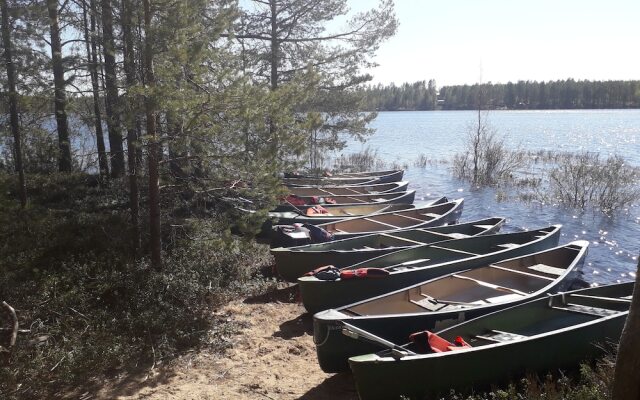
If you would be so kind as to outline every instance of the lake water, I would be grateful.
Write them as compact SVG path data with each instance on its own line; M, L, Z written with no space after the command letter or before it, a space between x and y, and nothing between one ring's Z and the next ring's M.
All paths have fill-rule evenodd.
M591 243L584 271L586 280L594 284L629 280L635 277L637 258L640 251L640 203L609 217L593 211L582 212L551 204L527 203L513 199L499 201L497 193L504 188L474 188L468 183L456 179L449 173L449 164L454 154L463 151L466 135L477 118L477 111L428 111L424 112L381 112L371 126L377 131L366 143L350 142L344 152L356 152L368 147L386 161L409 165L404 178L410 181L410 188L417 191L416 199L423 202L443 194L451 198L465 197L463 221L493 216L508 217L504 231L508 232L557 224L563 224L561 243L582 239ZM490 125L509 147L532 151L545 150L572 152L583 150L598 152L603 156L620 154L632 165L640 166L640 110L585 110L555 111L491 111L486 116ZM411 166L421 153L438 162L431 163L424 168Z

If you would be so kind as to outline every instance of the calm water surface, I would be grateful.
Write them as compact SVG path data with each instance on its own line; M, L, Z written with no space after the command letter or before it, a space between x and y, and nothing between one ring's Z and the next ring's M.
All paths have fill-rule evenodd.
M410 188L417 190L417 200L426 201L443 194L451 198L465 197L463 219L468 220L494 216L508 217L507 224L503 230L507 232L559 224L563 224L561 244L581 239L590 241L590 249L584 271L586 280L595 284L634 279L638 253L640 249L640 205L636 204L610 218L590 211L584 213L552 204L526 203L516 200L499 201L496 195L499 188L475 189L468 184L451 177L448 164L455 153L463 151L466 134L477 118L477 113L470 111L438 111L434 112L381 112L371 126L378 131L364 144L351 141L344 152L357 152L368 146L386 161L409 165L404 178L411 181ZM640 166L640 110L581 110L577 111L492 111L487 116L489 123L510 147L533 151L547 150L572 152L582 150L599 152L602 156L618 154L635 166ZM440 161L421 168L411 165L421 153L430 159Z

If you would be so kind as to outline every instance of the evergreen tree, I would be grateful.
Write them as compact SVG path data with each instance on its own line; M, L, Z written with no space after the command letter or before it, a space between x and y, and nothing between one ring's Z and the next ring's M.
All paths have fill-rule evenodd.
M397 26L392 0L383 0L377 8L355 14L344 29L336 31L329 29L330 22L348 14L347 0L324 0L311 2L300 0L253 0L242 5L240 22L236 28L236 36L248 66L246 71L254 82L267 84L273 93L285 85L299 84L311 93L307 101L290 104L289 108L298 113L299 128L286 127L270 122L269 141L277 158L283 160L295 154L288 154L288 150L293 148L282 141L298 130L304 137L305 147L320 151L324 149L338 148L342 145L339 134L348 133L360 138L370 132L367 125L375 115L361 113L365 103L365 96L354 89L372 78L362 72L363 68L373 66L372 57L382 41L394 34ZM315 81L310 85L310 78Z

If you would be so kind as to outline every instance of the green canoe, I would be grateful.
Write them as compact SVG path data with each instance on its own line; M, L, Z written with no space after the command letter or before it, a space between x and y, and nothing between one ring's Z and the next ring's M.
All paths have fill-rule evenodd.
M374 194L398 192L406 191L409 183L408 181L400 181L396 182L383 184L363 185L342 185L315 187L288 187L287 189L290 194L301 196L331 196L342 195L365 194Z
M605 351L602 345L619 339L628 311L633 289L633 282L585 289L550 296L486 315L437 332L438 336L452 343L459 336L472 347L441 347L444 352L433 352L426 346L415 343L399 346L393 343L386 343L392 350L352 357L349 362L361 400L397 399L401 396L421 399L448 392L452 389L483 388L523 376L529 372L543 372L574 367L583 360L602 355ZM420 339L425 337L421 332Z
M357 205L380 204L413 204L415 197L415 190L410 191L394 192L389 193L371 194L336 195L296 196L297 200L305 203L302 205L294 205L286 201L277 206L273 211L288 211L300 209L305 209L316 205L320 205L328 209L348 205L353 206Z
M337 185L365 185L391 183L401 181L404 173L404 170L395 170L393 171L387 171L382 175L361 176L353 175L349 176L327 177L297 177L283 178L283 183L288 186L293 187L318 186Z
M299 277L318 267L331 264L338 268L344 267L399 250L424 244L432 244L439 241L497 233L505 222L505 218L489 218L465 223L426 228L395 231L391 233L378 233L321 243L290 247L282 247L271 249L271 253L274 257L277 272L283 279L293 282Z
M349 218L365 216L385 212L390 212L407 210L417 208L411 204L367 204L365 205L346 205L334 206L326 209L327 213L319 213L307 212L308 207L299 210L283 211L272 211L267 214L273 225L290 225L294 223L306 223L316 225L340 221Z
M303 304L308 311L313 313L349 304L379 295L447 274L530 253L547 249L558 244L561 225L552 226L536 230L512 233L482 236L438 242L438 244L424 245L398 251L347 267L347 269L370 268L381 268L388 271L389 275L377 278L353 279L339 279L331 281L320 280L314 276L304 276L297 279Z
M574 284L582 282L582 271L589 241L576 241L569 244L456 273L437 278L403 289L332 310L323 311L314 315L314 336L319 364L325 372L336 372L348 370L348 357L380 351L385 348L379 343L365 340L361 335L344 335L343 330L349 333L363 331L390 342L402 343L414 332L427 329L433 331L467 320L534 299L547 294L572 289Z

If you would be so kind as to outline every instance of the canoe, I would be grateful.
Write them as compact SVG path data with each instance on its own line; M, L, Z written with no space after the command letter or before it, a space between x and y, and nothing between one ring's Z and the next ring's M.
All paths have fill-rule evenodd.
M378 268L388 272L388 276L366 279L339 279L331 281L321 280L314 276L304 276L297 279L303 304L308 311L314 313L331 308L335 308L413 285L436 277L543 250L557 246L562 225L553 225L540 229L521 232L491 235L452 240L401 250L346 267L341 270L356 270L362 268Z
M462 212L463 206L463 199L448 201L445 196L432 203L422 207L399 211L383 212L361 217L347 218L334 222L315 225L331 234L334 241L373 233L385 232L390 233L398 230L423 228L448 224L457 222ZM299 229L290 232L289 225L275 225L271 233L271 247L288 247L309 244L313 241L307 232Z
M394 170L383 175L361 176L331 177L302 177L298 178L294 177L290 178L283 178L283 183L288 186L314 186L337 185L366 185L390 183L399 181L403 178L404 170Z
M406 191L409 184L409 181L399 181L397 182L381 184L361 185L344 185L322 186L288 187L287 190L290 194L301 196L333 196L342 195L365 194L379 194Z
M549 296L499 311L438 331L431 344L446 351L424 353L430 346L420 346L421 339L425 338L424 334L417 335L415 343L407 344L375 354L361 355L348 359L361 400L369 400L399 398L403 396L410 398L422 398L448 392L452 389L483 388L523 376L530 372L545 372L576 367L580 362L603 355L606 351L606 343L617 342L621 334L628 312L633 290L633 282L629 282L573 291ZM459 336L471 347L447 347L445 342L437 343L439 337L451 343Z
M384 170L380 171L374 171L352 172L345 172L333 173L329 175L321 177L334 178L338 178L361 177L373 177L387 175L398 172L400 170ZM286 178L318 178L318 176L309 174L289 173L285 173L284 176Z
M332 265L338 268L344 267L399 250L424 244L432 244L440 241L488 234L497 233L505 222L505 218L488 218L466 223L427 228L396 231L392 233L379 233L333 241L285 248L281 247L271 249L271 253L274 257L277 272L283 279L294 282L299 277L323 265Z
M291 201L287 200L277 206L273 211L287 211L319 205L328 209L334 207L356 205L383 204L412 204L415 199L415 190L410 191L396 192L387 193L373 194L338 195L308 196L294 196Z
M320 224L318 226L334 235L335 240L359 236L366 234L395 231L406 229L415 229L434 226L438 226L450 223L456 223L459 219L463 209L463 198L449 201L444 197L429 205L404 211L378 213L374 216L366 217L350 218L335 222Z
M502 309L529 301L547 294L570 290L574 284L582 282L582 270L587 253L589 241L576 241L565 245L464 271L440 277L386 294L332 310L323 311L314 315L314 336L319 364L325 372L336 372L348 370L348 357L380 351L386 348L379 343L341 334L342 330L351 327L394 343L402 343L411 333L426 329L434 331Z
M316 225L340 221L346 218L358 217L387 212L391 212L415 209L416 207L411 204L370 204L366 205L345 205L337 206L325 209L326 213L315 212L313 207L300 208L299 210L285 211L276 212L272 211L267 214L273 225L281 224L282 225L290 225L296 223L306 223Z

